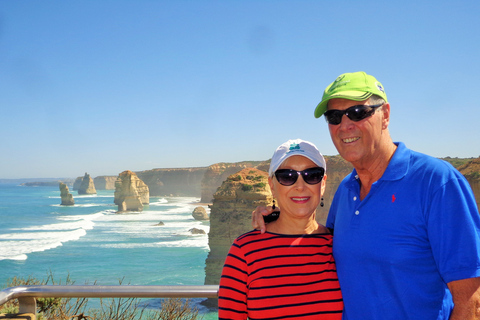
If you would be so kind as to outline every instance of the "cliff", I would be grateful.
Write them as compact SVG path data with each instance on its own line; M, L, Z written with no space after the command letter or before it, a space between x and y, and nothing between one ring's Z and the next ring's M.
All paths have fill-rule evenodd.
M93 180L88 173L85 173L84 178L83 176L82 182L77 191L79 195L94 194L96 194L96 190L94 185Z
M117 176L98 176L94 178L94 185L96 189L97 190L115 190L115 183L117 179Z
M133 211L142 211L145 204L149 204L149 188L143 181L138 178L136 174L128 170L119 174L115 184L114 202L118 207L118 212Z
M138 172L136 172L137 176L148 185L151 196L190 196L199 197L201 194L201 182L207 168L205 167L197 167L199 168L155 169Z
M472 189L476 199L477 207L480 208L480 157L472 160L462 165L457 168L466 178L470 185Z
M267 205L272 203L272 199L270 189L268 183L268 174L264 171L252 168L245 168L239 172L232 174L227 178L213 195L213 203L210 207L210 220L209 243L210 250L207 258L205 271L206 273L205 284L218 284L225 258L234 239L240 235L252 229L251 222L251 213L258 205ZM210 301L205 304L210 305L215 305L215 301Z
M74 205L75 201L74 203L73 195L69 192L69 190L68 186L64 183L60 182L59 185L59 187L61 195L61 205L69 206Z
M268 171L269 162L261 161L243 161L245 162L231 163L219 163L211 165L207 168L201 181L201 198L200 202L205 203L209 203L213 200L213 195L216 191L229 176L247 167L252 168L256 168L264 171Z

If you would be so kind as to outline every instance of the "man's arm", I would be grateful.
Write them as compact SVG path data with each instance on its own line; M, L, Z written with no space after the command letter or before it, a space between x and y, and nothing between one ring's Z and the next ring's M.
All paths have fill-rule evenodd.
M475 278L472 278L454 281L447 283L453 297L454 307L450 320L480 320L480 276Z

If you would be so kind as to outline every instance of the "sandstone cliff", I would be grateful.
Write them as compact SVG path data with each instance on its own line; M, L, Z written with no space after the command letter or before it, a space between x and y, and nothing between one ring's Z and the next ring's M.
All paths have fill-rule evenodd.
M116 183L117 176L98 176L94 178L94 185L96 189L97 190L115 190L115 181Z
M78 189L78 194L81 195L92 194L96 194L96 190L94 185L93 180L88 173L85 173L84 178L83 176L82 182Z
M143 181L138 178L136 174L131 171L127 170L119 174L115 184L114 202L118 207L118 212L133 211L142 211L145 204L149 204L149 188Z
M199 197L201 193L201 182L207 168L205 167L199 167L197 168L155 169L140 172L136 172L137 176L148 185L151 196L190 196Z
M267 205L272 203L272 199L270 189L268 183L268 173L252 168L246 168L238 172L231 175L226 179L218 189L213 196L213 203L210 207L210 220L209 243L210 251L206 260L206 273L205 284L218 284L225 258L234 239L240 235L252 229L251 222L251 213L258 205Z
M245 162L231 163L219 163L211 165L207 168L201 181L201 198L200 202L205 203L212 203L213 195L216 191L229 176L245 168L256 168L261 170L268 171L269 162L253 161L243 161Z
M74 205L75 201L74 203L73 195L69 192L69 190L68 186L64 183L60 182L59 185L59 187L61 195L61 205L69 206Z

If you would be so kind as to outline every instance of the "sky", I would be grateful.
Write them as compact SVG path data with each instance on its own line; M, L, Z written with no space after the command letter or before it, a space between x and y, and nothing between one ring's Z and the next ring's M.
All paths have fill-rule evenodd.
M125 170L139 171L160 168L204 167L220 162L259 161L269 159L278 145L290 139L300 138L314 142L324 155L338 154L330 138L327 124L323 117L316 119L313 114L326 86L342 73L360 71L373 75L384 85L391 108L390 133L394 141L402 141L411 149L437 157L480 157L480 103L476 96L480 94L480 1L409 1L239 0L235 1L181 0L162 1L146 0L44 0L0 0L0 179L27 178L75 178L87 172L93 177L101 175L116 175Z

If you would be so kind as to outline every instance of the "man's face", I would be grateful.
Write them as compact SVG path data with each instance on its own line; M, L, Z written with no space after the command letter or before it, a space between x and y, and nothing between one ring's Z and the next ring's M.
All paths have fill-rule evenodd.
M353 165L366 166L370 164L375 160L376 152L379 148L381 143L384 124L389 122L384 122L384 114L382 106L373 115L357 122L351 120L345 115L343 115L341 123L337 125L328 124L331 138L339 153L345 160L352 163ZM344 99L331 99L328 103L328 110L344 110L355 105L369 105L368 100L364 101L355 101Z

